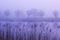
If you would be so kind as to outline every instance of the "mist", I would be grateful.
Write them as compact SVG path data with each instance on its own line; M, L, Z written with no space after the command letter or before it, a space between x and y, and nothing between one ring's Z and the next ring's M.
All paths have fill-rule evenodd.
M0 0L0 10L1 12L6 10L10 10L14 16L14 11L16 10L20 10L24 12L26 12L26 11L31 9L34 8L38 10L43 10L45 13L45 17L47 14L48 16L46 17L53 17L52 13L53 13L54 10L57 10L59 13L60 15L60 0ZM48 15L48 14L49 14L50 15Z

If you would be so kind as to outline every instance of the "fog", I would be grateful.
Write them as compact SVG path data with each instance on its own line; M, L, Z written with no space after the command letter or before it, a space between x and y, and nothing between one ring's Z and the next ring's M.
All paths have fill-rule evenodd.
M0 0L0 11L11 10L9 11L14 12L16 10L21 10L25 12L28 10L32 9L33 8L37 9L38 10L43 10L44 11L46 15L50 16L53 16L52 13L55 9L56 10L59 12L60 15L60 0ZM50 15L48 15L48 14L49 14Z
M0 40L60 40L60 34L59 36L60 32L60 19L56 16L60 16L60 1L58 0L0 0ZM42 18L45 17L53 17L51 19L49 18L50 19L46 18ZM33 19L37 16L38 17L39 15L39 18L37 18L35 19L37 20ZM27 15L27 19L24 19L26 17ZM23 19L19 19L19 18L23 18ZM55 18L53 18L54 15ZM28 18L32 17L31 18L31 19ZM56 14L53 14L54 13ZM11 18L13 19L10 19ZM17 19L14 19L15 18Z

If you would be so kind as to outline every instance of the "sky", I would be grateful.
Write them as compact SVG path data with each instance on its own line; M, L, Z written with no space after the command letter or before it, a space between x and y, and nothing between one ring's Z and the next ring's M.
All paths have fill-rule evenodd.
M60 15L60 0L0 0L0 11L11 10L12 12L16 10L23 10L24 12L33 8L35 8L39 10L43 10L45 13L45 14L50 16L51 18L53 16L52 13L55 9L56 10L59 12Z

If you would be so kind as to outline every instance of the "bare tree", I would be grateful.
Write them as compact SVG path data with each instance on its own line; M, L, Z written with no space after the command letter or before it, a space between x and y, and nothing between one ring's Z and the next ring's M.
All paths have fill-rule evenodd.
M15 14L17 18L22 18L24 15L22 11L18 10L17 11L16 9Z
M8 11L7 9L4 13L5 17L9 17L10 13L9 9Z
M53 14L55 17L56 19L58 16L58 11L55 10L53 13Z
M29 10L26 12L27 14L28 19L30 16L31 18L32 12L31 14L31 10Z
M40 10L38 13L40 18L42 18L44 15L44 11Z
M28 18L29 17L36 18L37 16L37 12L38 14L37 9L33 9L35 8L32 9L27 11Z
M37 17L37 13L38 13L37 9L32 9L32 14L35 19Z

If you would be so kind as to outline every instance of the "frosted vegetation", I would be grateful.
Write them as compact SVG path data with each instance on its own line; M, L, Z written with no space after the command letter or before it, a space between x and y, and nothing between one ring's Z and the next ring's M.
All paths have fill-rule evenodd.
M33 10L28 10L26 13L27 15L24 15L23 12L18 10L16 11L15 12L17 20L16 21L12 21L7 20L8 18L11 20L10 16L9 18L10 15L10 11L5 11L4 14L5 16L3 17L5 18L1 17L3 15L0 15L0 18L1 18L0 21L0 40L60 40L60 22L57 22L57 20L53 22L50 22L47 18L47 21L38 21L40 22L35 21L37 22L33 21L35 22L31 21L31 22L25 20L27 20L29 19L24 20L27 21L25 22L21 21L17 21L20 20L22 18L24 18L26 16L26 18L34 18L37 20L36 18L41 19L43 18L44 20L44 13L41 9L41 11L37 11L36 9L31 9ZM58 13L59 12L55 11L53 13L56 19L58 19ZM1 19L4 19L4 20L1 21ZM0 13L1 14L1 11ZM15 19L14 18L14 20L15 20Z

